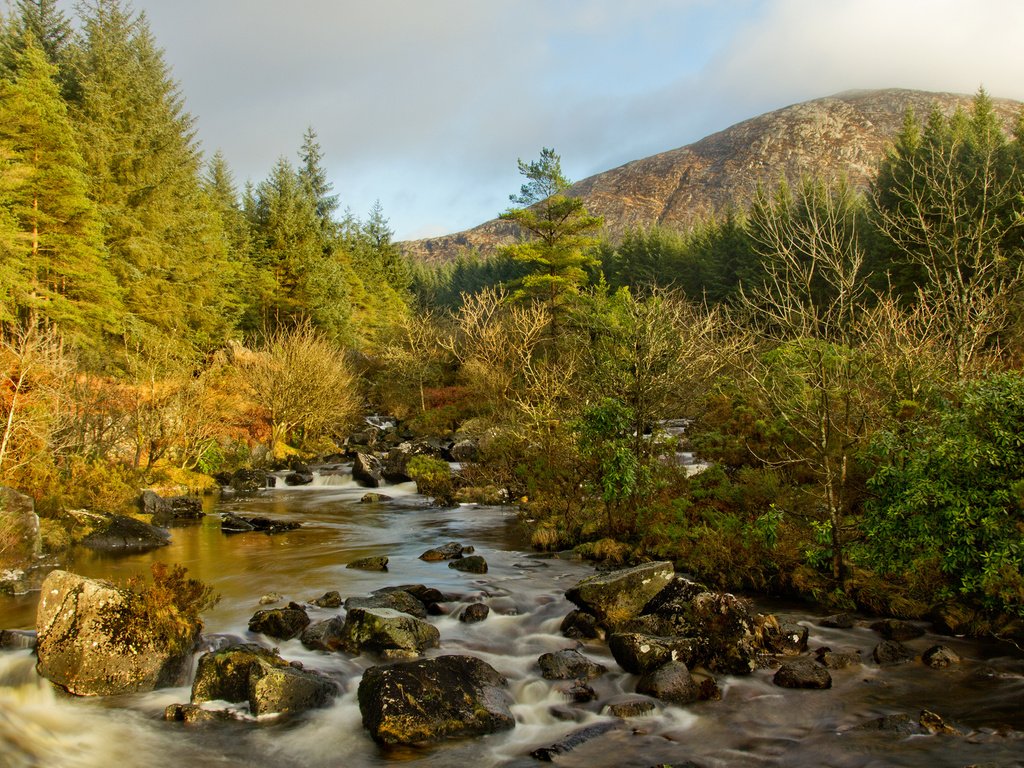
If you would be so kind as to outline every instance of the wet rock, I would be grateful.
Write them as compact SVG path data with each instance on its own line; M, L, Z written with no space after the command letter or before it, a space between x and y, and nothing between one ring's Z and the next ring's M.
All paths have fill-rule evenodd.
M596 617L592 614L577 609L569 613L563 620L560 626L560 632L565 636L572 639L604 639L605 631L600 626Z
M387 587L376 590L372 593L374 596L379 595L391 594L397 592L406 592L420 602L425 608L427 613L431 615L445 615L449 612L441 604L454 598L442 593L438 589L419 584L407 584Z
M833 652L829 647L823 647L815 650L815 658L818 663L831 670L837 670L861 664L862 660L859 652Z
M575 731L550 746L534 749L529 755L538 761L551 762L557 757L571 751L585 743L621 727L617 722L605 722L585 727Z
M128 591L106 583L56 569L43 582L36 616L38 673L75 695L110 695L148 691L156 688L181 684L187 674L192 647L198 639L200 627L182 628L181 634L168 644L165 639L155 635L148 619Z
M880 731L905 736L925 734L924 730L916 719L905 713L896 713L876 718L853 727L851 730L858 731Z
M408 614L385 608L349 608L342 632L341 647L348 653L355 655L368 652L388 659L416 657L427 649L438 647L440 642L440 634L436 627Z
M147 551L168 545L172 537L167 530L121 515L114 515L108 523L82 540L84 546L95 551L107 553L134 553Z
M854 627L856 623L856 618L853 614L847 613L842 613L829 616L824 618L819 621L820 625L827 628L850 629Z
M287 640L297 636L309 625L310 619L304 608L297 603L291 602L286 608L263 610L259 611L249 620L248 627L250 631L264 634L275 639Z
M389 559L387 556L372 556L358 559L347 564L345 568L352 569L379 571L387 571Z
M488 572L488 566L486 561L482 556L476 555L472 556L456 559L449 563L449 568L465 572L477 574L484 574Z
M639 615L643 609L673 578L673 565L668 562L656 562L596 575L583 580L566 592L566 597L581 609L595 616L603 626L611 628Z
M376 488L380 486L382 482L382 463L380 459L372 454L357 452L353 458L352 475L353 479L359 484L365 487Z
M341 607L343 600L340 594L336 589L325 593L319 597L309 601L312 604L318 607L331 609Z
M426 551L419 556L419 559L429 562L434 562L446 560L451 560L459 558L474 551L473 547L467 547L457 542L450 542L440 547L433 548Z
M299 486L308 485L313 482L314 476L312 472L307 469L302 470L296 470L291 472L285 476L284 481L286 485L294 487Z
M936 645L925 651L922 657L923 662L928 666L934 669L942 669L961 662L961 658L951 649L945 646L940 645Z
M230 710L217 710L205 709L200 706L192 704L172 704L165 708L164 715L164 721L181 722L192 725L194 724L239 722L238 716Z
M345 621L342 617L332 617L332 618L310 624L300 635L300 640L304 646L313 650L320 650L330 652L334 652L342 648L343 629Z
M925 634L924 628L912 623L896 619L886 619L872 624L871 629L879 633L884 639L894 641L900 642L920 637Z
M378 609L376 608L389 609L408 614L419 619L424 619L428 616L425 604L408 592L400 590L392 592L374 594L370 596L349 598L344 602L347 611L357 608Z
M576 703L581 704L596 700L599 696L594 689L582 679L576 679L570 687L561 691L569 699Z
M266 473L260 470L245 468L240 468L231 475L228 485L231 489L239 493L255 493L267 487L267 477Z
M830 673L824 666L809 658L801 658L783 662L773 678L773 683L779 687L795 689L827 689L832 687L832 679Z
M273 592L272 593L268 593L260 597L258 601L260 605L270 605L281 601L285 598L279 593Z
M693 638L678 638L650 636L637 633L617 633L610 636L608 640L609 649L616 661L625 671L635 674L643 674L671 661L681 661L688 665L693 664L700 655L700 642Z
M181 495L163 498L151 490L146 490L141 493L138 503L141 513L151 515L153 524L163 526L194 522L200 520L205 516L200 498L193 496Z
M698 701L720 701L722 697L722 692L715 678L709 675L695 673L692 675L694 680L698 687Z
M363 724L375 741L384 744L408 744L492 733L514 728L515 720L510 710L511 698L507 692L505 678L484 661L468 656L442 656L437 658L369 668L364 674L358 689L358 698Z
M939 715L926 709L921 711L918 722L923 729L929 733L935 735L961 735L959 730Z
M390 449L383 461L382 470L382 475L389 483L399 483L408 482L413 479L408 472L408 464L413 457L429 452L423 444L414 444L410 442L404 442Z
M393 500L393 497L386 494L375 492L368 492L361 497L360 502L365 504L372 503L379 503Z
M248 703L252 714L257 716L272 713L296 713L328 705L338 692L336 684L325 676L293 666L272 651L253 644L240 644L205 654L200 658L192 690L191 703L196 704L214 700Z
M657 700L646 696L625 694L609 700L605 705L603 712L610 715L621 718L633 718L649 715L656 711L658 707Z
M490 609L486 604L480 603L474 603L465 607L459 614L459 621L465 623L478 623L486 620L489 615Z
M699 688L692 677L686 664L676 661L670 661L658 668L642 675L636 686L636 693L648 695L666 702L679 705L693 703L699 699Z
M550 680L586 679L593 679L605 673L608 669L602 665L592 661L574 649L564 649L551 653L546 653L540 656L538 661L543 677Z
M298 529L302 525L298 522L274 520L269 518L254 516L244 517L231 513L222 514L221 529L223 533L240 533L256 531L268 534L274 534Z
M695 597L688 605L684 614L686 624L692 628L692 635L700 641L701 656L698 662L710 670L734 674L748 674L757 667L757 658L759 647L754 631L754 622L747 602L728 593L704 592Z
M37 642L37 637L35 631L19 630L0 630L0 650L12 650L35 649Z
M686 612L688 606L698 595L709 591L707 587L680 575L675 575L666 587L654 596L642 609L641 615L660 616L670 619Z
M885 666L905 663L913 660L914 654L902 644L896 641L885 640L878 644L872 651L872 657L877 664Z
M762 617L757 617L762 619L760 630L762 646L768 653L786 656L797 656L807 651L809 631L807 627L792 622L780 623L773 617L769 617L772 621L764 621ZM759 623L755 619L755 624Z

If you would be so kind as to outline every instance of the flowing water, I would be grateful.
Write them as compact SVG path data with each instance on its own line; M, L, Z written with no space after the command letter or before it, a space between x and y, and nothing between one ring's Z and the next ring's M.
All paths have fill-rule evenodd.
M362 728L355 695L361 673L373 660L309 651L296 640L273 643L285 658L331 674L343 688L333 706L287 721L273 719L195 727L161 720L165 706L189 700L188 687L121 697L70 699L36 676L31 651L0 652L0 767L5 768L96 768L165 765L188 767L354 768L412 763L418 766L486 766L531 765L530 750L552 744L581 726L613 720L600 714L600 702L633 690L637 678L621 672L602 643L588 642L582 652L610 669L592 684L600 698L594 705L573 705L563 692L568 683L542 679L535 661L540 654L575 645L557 633L561 619L571 608L562 593L593 569L573 560L537 557L525 549L510 509L479 506L433 509L407 485L382 489L395 500L378 504L359 504L363 492L343 469L318 475L314 488L269 490L250 498L220 501L217 510L303 521L303 528L283 534L221 534L216 514L196 526L173 529L173 544L155 552L112 559L79 552L69 570L116 580L147 570L151 561L181 562L223 596L206 618L206 632L257 641L246 626L262 595L274 591L301 603L335 589L348 597L396 584L423 583L455 596L450 615L431 618L441 632L441 648L427 654L468 653L484 659L509 679L518 727L506 733L424 747L384 750L373 743ZM833 672L834 688L826 691L789 691L773 686L769 669L744 677L718 677L723 699L684 707L666 706L654 715L635 719L555 759L558 765L597 768L692 762L701 766L925 766L1024 766L1024 655L1012 646L929 636L907 643L918 652L939 641L954 648L964 659L961 665L939 672L916 663L882 669L871 663ZM850 729L880 715L905 712L915 717L923 707L937 712L963 730L963 736L911 736ZM811 646L860 651L866 660L879 638L869 629L825 630L811 614L775 605L761 607L811 628ZM454 540L473 545L489 562L487 575L471 575L417 559L424 550ZM0 627L32 629L37 594L0 600ZM486 602L492 610L487 621L469 626L455 620L463 603ZM346 562L368 555L389 555L388 573L345 569ZM341 611L309 608L314 621ZM574 723L557 717L567 711L576 713Z

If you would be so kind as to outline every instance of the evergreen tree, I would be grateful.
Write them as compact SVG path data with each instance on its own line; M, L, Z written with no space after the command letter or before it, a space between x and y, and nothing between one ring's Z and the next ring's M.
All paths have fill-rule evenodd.
M64 78L70 73L65 69L72 41L72 29L68 18L57 6L56 0L17 0L14 6L14 13L7 19L0 37L0 60L6 69L14 68L16 57L24 51L30 39L43 51L47 60L58 69L57 77Z
M316 214L326 232L332 227L334 214L340 205L338 195L332 194L333 186L327 179L327 175L322 163L324 155L315 130L310 125L305 132L299 155L301 161L299 175L314 200Z
M380 200L376 200L362 229L379 262L382 276L395 292L404 293L410 288L411 276L408 263L397 246L392 240L393 232L385 215Z
M12 73L0 82L0 142L4 153L5 220L13 229L5 240L8 320L15 315L57 328L80 344L98 344L103 333L116 331L121 320L118 290L107 265L98 210L88 197L84 162L77 148L67 110L54 81L55 69L47 60L45 53L28 34L25 43L14 59Z

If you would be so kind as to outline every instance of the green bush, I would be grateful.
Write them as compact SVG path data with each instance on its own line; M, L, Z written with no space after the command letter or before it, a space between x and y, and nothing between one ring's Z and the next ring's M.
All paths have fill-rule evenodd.
M418 455L411 458L407 466L407 473L416 483L418 492L425 495L434 497L437 504L448 505L454 504L455 485L449 464L441 459L426 455Z
M155 639L157 644L174 655L182 655L191 651L202 628L201 614L215 606L220 598L210 587L197 579L189 578L185 567L179 564L169 566L163 563L153 563L151 567L152 583L147 583L140 578L130 579L127 586L133 600L134 615L139 616L144 630Z

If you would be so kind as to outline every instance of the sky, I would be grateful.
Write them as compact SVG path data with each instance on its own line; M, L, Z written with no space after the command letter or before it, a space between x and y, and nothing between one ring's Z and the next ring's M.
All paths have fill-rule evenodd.
M296 162L304 131L311 126L318 134L328 175L342 206L363 219L378 199L399 241L470 229L504 211L520 185L516 160L535 160L544 146L556 149L566 176L575 181L639 158L688 144L740 121L783 106L852 89L897 87L972 93L982 86L992 95L1024 100L1024 0L238 0L132 0L132 7L144 14L195 119L204 153L223 152L239 185L262 180L282 155Z

